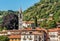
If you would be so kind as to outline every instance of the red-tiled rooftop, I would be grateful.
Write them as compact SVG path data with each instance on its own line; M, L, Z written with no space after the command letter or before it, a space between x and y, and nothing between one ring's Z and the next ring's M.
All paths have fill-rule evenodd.
M13 39L17 38L21 38L21 35L11 35L7 37L11 38L15 38Z
M58 28L54 28L47 30L50 32L56 32L60 31L60 28L56 27Z
M47 34L47 30L43 28L37 27L36 30L40 30L41 32L41 30L46 32Z
M36 31L31 33L37 35L41 35L43 34Z
M24 29L22 30L31 30L33 29L29 27Z

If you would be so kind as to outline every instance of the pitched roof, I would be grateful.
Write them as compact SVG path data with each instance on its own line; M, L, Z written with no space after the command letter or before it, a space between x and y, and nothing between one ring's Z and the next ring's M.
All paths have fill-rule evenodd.
M58 28L54 28L47 30L50 32L56 32L60 31L60 28L56 27Z
M17 38L21 38L21 35L11 35L7 37L12 38L14 39Z
M42 33L35 31L36 32L32 32L32 34L37 35L44 35Z

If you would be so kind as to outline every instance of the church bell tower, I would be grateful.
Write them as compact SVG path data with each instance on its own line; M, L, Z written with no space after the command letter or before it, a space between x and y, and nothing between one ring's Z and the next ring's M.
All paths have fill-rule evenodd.
M18 24L19 22L18 26L19 24L18 29L20 29L18 30L23 29L23 24L22 26L23 22L23 18L22 9L19 10L18 19Z

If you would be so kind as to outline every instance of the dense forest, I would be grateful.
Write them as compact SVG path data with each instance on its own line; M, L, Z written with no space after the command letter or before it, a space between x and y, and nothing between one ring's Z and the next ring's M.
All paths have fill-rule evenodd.
M60 0L40 0L40 2L36 3L32 6L23 12L24 16L24 20L29 21L30 20L34 20L33 16L34 17L35 15L38 20L36 21L40 21L40 27L49 28L57 27L56 26L56 22L60 22ZM51 19L52 17L52 20L49 20L49 17Z
M30 7L27 10L23 11L24 18L23 18L24 21L33 21L36 20L35 22L38 21L40 22L40 27L43 27L43 28L53 28L56 27L56 22L60 22L60 0L41 0L38 3L35 3L33 6ZM3 23L4 16L8 15L8 14L11 14L11 13L17 15L18 14L18 11L12 11L12 10L8 10L8 11L0 11L0 24L2 24ZM52 20L48 20L52 18ZM35 17L34 19L33 17ZM37 20L36 19L37 19Z
M60 17L59 18L60 12L60 0L39 0L41 1L35 4L33 5L35 6L32 6L23 12L25 18L23 19L26 20L33 20L32 17L35 16L39 19L45 18L49 18L49 14L53 14L53 17L56 22L59 21Z

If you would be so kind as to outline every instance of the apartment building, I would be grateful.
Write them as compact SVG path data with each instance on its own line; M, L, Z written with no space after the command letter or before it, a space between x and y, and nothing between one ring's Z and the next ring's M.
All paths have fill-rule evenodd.
M48 31L50 41L60 41L60 28L52 28L54 29L49 29L49 33Z
M46 41L46 34L44 30L40 28L32 29L33 28L28 28L24 30L23 30L21 34L21 41Z
M3 35L5 35L9 37L10 41L60 41L60 28L59 27L46 30L47 29L37 27L34 29L27 27L29 28L25 28L20 30L10 30L0 31L0 36Z

